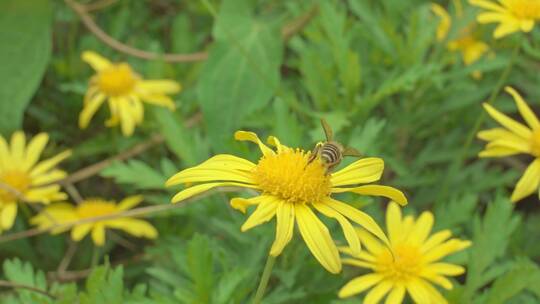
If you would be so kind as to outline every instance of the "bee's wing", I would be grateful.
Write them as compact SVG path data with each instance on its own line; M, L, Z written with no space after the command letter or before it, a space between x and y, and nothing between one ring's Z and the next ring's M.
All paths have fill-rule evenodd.
M350 156L357 157L361 157L362 155L359 151L354 148L350 147L345 147L343 152L342 153L343 156Z
M324 130L326 137L327 141L332 141L333 139L333 132L330 126L326 121L325 119L321 118L321 124Z

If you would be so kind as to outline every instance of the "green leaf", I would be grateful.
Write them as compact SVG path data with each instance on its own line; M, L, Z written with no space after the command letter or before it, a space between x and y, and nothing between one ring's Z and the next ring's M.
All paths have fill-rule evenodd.
M4 261L3 266L4 275L9 281L33 287L42 290L47 291L47 284L45 274L41 271L34 271L33 267L30 263L22 261L18 259L13 259ZM21 302L22 303L52 303L51 298L38 292L23 288L15 288Z
M500 269L500 263L495 263L497 259L501 257L505 254L510 237L520 221L519 217L513 213L513 205L508 199L499 195L488 207L482 221L478 217L474 220L472 246L469 251L470 257L468 265L467 280L463 297L463 302L470 302L475 292L480 288L491 281L495 277L490 273L498 273Z
M80 304L105 303L123 303L123 294L124 290L123 279L123 269L121 266L111 270L109 265L104 265L94 268L94 269L87 279L86 284L86 292L81 293L80 298Z
M508 303L507 301L524 290L533 283L536 278L540 275L540 270L536 264L527 259L520 259L513 264L510 270L503 275L497 278L490 289L486 303L493 304L499 304Z
M259 21L254 19L251 15L251 10L247 0L228 0L223 3L213 31L214 37L216 41L210 51L208 59L205 63L199 81L197 91L209 135L215 148L221 147L224 141L229 142L232 137L232 132L240 126L243 118L247 115L265 106L279 86L280 77L279 70L282 59L282 44L278 24Z
M135 186L139 189L163 189L166 179L166 177L143 162L138 160L133 159L124 163L120 162L114 162L108 167L101 171L100 176L112 178L118 183L123 184L130 184Z
M44 74L51 52L51 9L48 0L1 0L0 5L0 62L0 133L7 135L21 128L23 113L38 87Z

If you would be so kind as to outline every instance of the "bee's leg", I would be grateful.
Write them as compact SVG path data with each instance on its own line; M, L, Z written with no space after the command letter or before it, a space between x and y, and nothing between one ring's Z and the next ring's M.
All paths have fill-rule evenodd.
M313 160L315 160L318 155L322 145L319 143L317 143L315 147L311 153L306 166L310 164Z
M325 175L331 174L330 173L334 167L340 163L340 160L338 160L331 163L328 163L326 166L326 170Z

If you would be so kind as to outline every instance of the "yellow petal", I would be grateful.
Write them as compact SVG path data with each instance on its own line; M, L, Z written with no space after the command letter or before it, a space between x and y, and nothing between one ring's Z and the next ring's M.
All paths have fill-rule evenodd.
M187 169L180 172L169 179L166 184L167 185L204 182L217 181L233 181L250 184L254 184L255 182L253 176L251 172L247 172L227 169L213 168L204 167L203 165Z
M144 198L142 195L134 195L136 196L132 196L125 198L121 201L119 203L117 206L118 210L127 210L132 208L136 206L142 202Z
M145 80L138 83L138 88L144 94L173 94L178 93L182 89L181 85L177 82L172 80Z
M220 154L222 155L217 155L197 166L183 170L173 176L166 181L166 186L170 186L189 182L183 179L187 176L194 175L201 175L206 176L206 181L225 180L237 178L241 180L246 180L246 178L252 176L251 172L255 165L249 161L232 155ZM228 174L223 178L216 178L215 176L223 173ZM250 184L255 183L250 180Z
M379 180L383 172L384 168L384 163L382 159L378 158L365 158L356 161L348 166L336 172L331 175L331 182L334 187L348 185L366 183L374 182Z
M284 146L282 145L281 144L278 138L273 136L268 136L267 141L267 143L275 147L280 154L283 150Z
M47 186L32 188L25 193L25 197L29 203L40 203L47 204L54 200L65 199L66 197L60 190L60 185L51 185Z
M84 129L89 125L89 123L94 115L101 106L107 97L103 94L99 93L100 94L97 94L92 98L84 105L82 110L80 114L79 115L79 128Z
M245 188L258 189L258 187L251 185L244 184L233 182L216 182L214 183L207 183L193 186L181 191L175 195L172 199L172 203L177 203L184 200L196 195L207 191L213 188L224 186L228 186L239 187Z
M516 141L526 141L526 140L503 128L492 128L494 129L485 130L478 132L477 137L482 140L487 141L503 140Z
M386 299L385 304L401 304L403 301L405 295L405 291L406 291L405 287L401 285L398 285L393 288Z
M535 130L539 128L540 124L539 120L527 104L523 99L522 97L514 88L507 86L505 89L507 93L511 94L516 104L521 115L527 123L531 128L531 129Z
M70 150L66 150L66 151L60 153L53 157L46 160L40 162L34 167L30 173L31 177L35 178L36 177L48 171L70 156L71 155L71 151Z
M393 201L403 206L407 204L407 200L405 196L401 191L389 186L375 185L366 185L353 188L332 188L332 192L335 193L351 192L363 195L376 196L380 196L388 198Z
M519 26L521 30L521 31L525 32L529 32L533 29L535 20L531 19L528 19L524 20L520 20Z
M107 221L107 226L113 228L122 230L129 234L130 234L136 237L143 237L151 239L155 239L158 235L156 228L146 221L138 219L130 218L121 218Z
M71 238L75 241L79 241L83 239L89 232L92 228L93 226L94 225L90 223L86 223L84 224L77 225L72 229L71 234Z
M131 112L126 100L121 100L124 102L119 102L118 107L119 114L122 134L126 137L133 135L136 123L135 124L135 119L132 113Z
M10 165L11 165L11 155L6 141L0 134L0 169L5 168Z
M250 141L256 143L259 147L263 155L273 155L276 153L275 152L266 146L258 137L254 132L241 131L237 131L234 135L235 139L239 141Z
M433 263L426 266L425 265L425 270L431 272L431 273L435 273L440 275L455 276L463 274L465 272L465 268L461 266L448 263Z
M96 53L92 51L84 51L81 56L83 60L84 61L88 63L93 69L99 72L100 71L111 66L111 62L107 59Z
M276 237L270 251L270 256L276 256L280 255L282 251L292 238L293 234L294 224L294 208L293 204L284 201L280 201L277 208L276 213Z
M390 281L386 280L381 282L371 290L369 291L364 300L363 304L378 304L381 299L389 292L393 285Z
M407 239L407 243L415 244L419 245L424 243L424 242L429 235L433 226L434 221L434 217L431 212L425 211L419 217L411 230Z
M432 303L429 291L427 291L422 283L422 279L410 279L406 285L406 288L415 303Z
M424 253L428 251L437 246L451 237L452 234L450 230L443 230L432 235L421 247L421 252Z
M295 204L295 214L300 232L306 244L314 256L324 268L330 272L335 274L341 272L341 263L338 251L333 241L327 228L305 204Z
M399 235L403 232L401 228L402 228L402 219L401 210L397 203L392 202L387 206L386 217L386 221L388 236L391 242L394 243L397 241Z
M531 153L531 146L529 142L522 140L518 141L514 141L506 139L499 139L501 140L496 140L491 142L487 144L486 149L499 148L505 148L514 150L518 151L522 153Z
M514 203L524 198L537 191L540 184L540 159L536 159L528 166L523 175L518 182L512 194L511 199Z
M385 243L389 245L390 243L388 239L380 227L371 216L346 204L328 197L323 203L328 204L326 205L348 218L379 238Z
M493 36L495 39L499 39L507 35L520 31L520 27L519 23L515 20L506 20L508 21L504 21L501 23L499 25L495 30Z
M0 222L2 230L7 230L11 228L12 227L16 217L17 213L17 205L15 202L11 202L4 205L0 212L1 212Z
M173 99L168 96L160 94L144 94L146 95L141 95L140 98L146 103L152 104L153 105L165 107L170 110L173 111L176 109L176 105Z
M445 8L444 8L440 5L435 3L431 3L431 8L432 12L440 18L439 24L438 24L436 32L436 37L438 41L441 41L445 39L448 33L451 26L451 20L450 16L446 10Z
M259 204L255 210L250 216L244 223L241 228L241 231L244 232L250 229L263 223L267 222L273 218L276 213L277 207L279 202L277 198L269 196L263 201Z
M32 138L32 139L29 143L25 153L24 170L27 170L34 166L39 159L41 154L49 139L48 134L44 133L40 133Z
M99 246L103 246L105 243L105 228L103 223L95 223L94 228L93 226L91 236L95 245Z
M356 229L356 232L359 237L361 241L365 246L369 253L370 253L374 256L378 256L382 254L383 252L388 251L388 248L384 246L381 242L374 238L373 236L362 229Z
M39 186L53 183L60 180L64 179L67 175L68 174L64 171L55 169L37 176L37 177L33 178L31 185L34 186Z
M437 246L432 249L425 253L425 254L422 258L423 262L429 263L440 259L455 252L463 250L467 248L471 245L471 241L465 241L457 239L452 239L442 244Z
M267 196L261 195L249 199L241 198L235 198L231 199L230 204L232 208L237 210L245 214L247 210L247 207L254 205L257 205L263 201L269 199Z
M368 262L361 260L346 258L342 258L342 263L346 265L349 265L357 267L370 269L374 269L376 266L374 263Z
M312 203L313 207L321 213L328 217L336 219L340 225L353 254L359 254L361 249L361 244L355 229L349 221L333 208L327 206L323 203Z
M344 298L352 296L360 293L368 289L374 285L382 281L384 277L383 275L376 273L371 273L353 279L340 289L338 295L340 298Z
M12 135L11 140L11 154L13 165L18 167L23 165L23 161L25 157L25 146L26 142L25 135L22 131L17 131Z
M525 139L530 138L531 134L531 130L526 127L522 124L503 114L494 108L490 105L484 102L483 106L490 116L502 125L517 135Z
M515 149L513 149L505 147L501 147L497 146L498 147L491 147L480 152L478 156L481 158L488 157L504 157L522 153L522 152Z

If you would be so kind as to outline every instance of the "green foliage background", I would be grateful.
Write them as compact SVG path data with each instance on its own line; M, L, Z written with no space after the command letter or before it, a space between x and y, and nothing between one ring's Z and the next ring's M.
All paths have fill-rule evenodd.
M323 135L318 120L323 117L332 125L339 140L369 156L380 156L387 162L383 182L405 191L411 203L403 211L409 215L432 209L436 219L436 230L450 229L459 237L472 240L473 247L448 259L467 267L467 273L455 280L455 289L443 292L451 303L540 303L540 210L537 195L513 205L507 200L529 157L516 157L509 160L477 159L482 143L473 139L475 125L483 112L481 105L499 85L513 85L522 93L538 114L540 95L538 64L540 57L540 31L512 35L496 41L491 38L492 26L481 26L482 34L494 53L471 66L464 66L458 54L449 51L434 38L438 20L430 11L429 2L421 0L278 1L252 0L195 1L163 0L147 1L121 0L93 13L95 21L111 36L136 48L154 52L185 53L208 50L208 59L203 62L181 63L138 59L113 50L85 29L75 13L62 1L42 0L4 0L0 2L0 133L8 137L13 130L22 129L28 134L47 131L54 142L45 152L46 156L70 147L75 153L63 166L70 172L119 153L160 133L166 141L127 161L113 163L96 176L79 182L76 186L85 197L121 198L131 194L145 194L147 204L168 204L175 189L164 190L164 181L178 170L200 162L217 153L231 153L256 161L259 155L254 147L232 141L235 129L254 130L263 137L274 135L287 145L310 149ZM92 244L88 239L81 243L70 266L70 271L92 270L74 280L60 280L54 275L70 243L65 235L28 238L0 243L0 255L3 260L3 279L49 291L57 300L26 289L4 289L0 295L1 303L244 303L252 296L274 235L273 225L265 225L243 234L238 228L246 217L228 208L229 194L216 194L175 210L150 216L161 236L154 242L130 239L131 249L109 239L100 255L101 265L92 267ZM171 78L181 82L185 90L174 98L179 108L174 113L147 105L145 122L130 139L122 137L118 130L103 127L108 111L101 110L86 131L77 129L77 119L91 70L79 57L83 50L94 50L116 61L126 61L147 78ZM359 299L337 300L337 290L361 270L346 268L341 275L331 275L319 266L297 235L277 262L264 303L357 303ZM372 213L382 226L386 201L352 196L343 199ZM281 27L316 7L318 13L297 33L285 41L281 36ZM497 94L494 106L512 115L517 112L508 95ZM465 18L454 25L449 37L456 37L459 27L474 20L475 9L464 2ZM23 209L12 232L25 230L32 211ZM469 74L478 69L484 76L477 81ZM502 84L498 81L511 64L510 74ZM202 113L202 118L193 125L184 124ZM517 46L520 50L516 59L510 59ZM335 222L327 222L333 231L338 231ZM488 118L483 127L495 125ZM446 7L453 7L446 1L438 1Z

